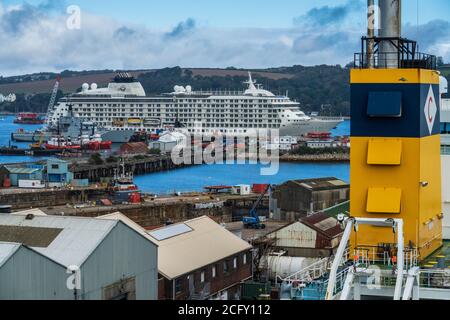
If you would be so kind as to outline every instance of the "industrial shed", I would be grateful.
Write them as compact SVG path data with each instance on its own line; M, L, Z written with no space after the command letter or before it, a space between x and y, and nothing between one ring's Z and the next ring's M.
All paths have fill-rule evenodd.
M68 276L66 272L66 267L56 262L45 256L28 246L17 243L0 242L0 300L33 300L40 299L51 300L55 299L62 300L66 300L75 298L73 292L67 289L66 280ZM39 287L39 291L34 289Z
M124 155L139 155L148 154L149 150L149 149L146 143L142 142L129 142L131 143L126 143L121 146L119 152L119 154Z
M0 242L9 243L10 248L3 244L3 252L21 252L22 260L9 260L2 265L0 273L0 298L5 299L23 299L56 300L74 299L85 300L111 300L124 299L153 300L157 299L157 245L119 220L108 220L89 218L50 216L21 215L1 214L0 219ZM81 287L76 290L67 288L66 283L69 276L66 271L74 267L78 267ZM7 268L8 263L13 263L14 268Z
M315 213L349 200L350 185L344 181L331 177L326 178L299 180L291 180L275 187L272 194L272 207L277 219L294 221L307 215Z
M330 256L339 245L343 230L337 220L337 219L324 213L319 213L303 218L286 226L274 231L266 236L272 240L271 244L275 251L287 251L289 256L298 257L309 257L309 258Z

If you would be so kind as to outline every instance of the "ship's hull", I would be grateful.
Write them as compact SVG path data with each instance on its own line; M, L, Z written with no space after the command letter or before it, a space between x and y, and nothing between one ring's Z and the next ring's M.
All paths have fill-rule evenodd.
M16 132L11 134L11 140L18 142L38 142L42 139L43 141L47 141L56 136L56 134L50 132L46 132L42 134L38 133L20 132ZM126 131L106 131L100 132L101 137L103 141L110 141L113 143L125 143L129 142L131 138L134 134L134 131L130 130ZM79 137L72 136L71 139L76 139ZM63 134L66 139L70 137Z
M43 138L41 133L36 133L20 132L16 132L11 134L11 140L18 142L38 142L42 139L44 141L48 141L53 135L54 134L48 133L43 133Z
M338 126L344 120L335 119L337 120L319 119L311 119L313 120L293 123L285 126L280 127L279 132L279 136L291 136L298 137L303 136L309 133L316 132L329 132Z
M131 139L135 132L134 130L113 130L109 131L101 131L100 134L103 141L110 141L114 143L128 143Z
M44 121L42 120L14 120L13 123L16 124L34 125L40 125L44 124Z

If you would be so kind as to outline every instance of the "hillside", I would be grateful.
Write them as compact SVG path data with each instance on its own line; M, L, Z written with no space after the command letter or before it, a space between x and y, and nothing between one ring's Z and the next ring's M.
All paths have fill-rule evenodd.
M305 67L299 66L276 68L265 70L251 70L254 78L267 89L277 94L284 94L288 93L290 98L299 101L306 112L318 111L326 115L349 115L349 81L348 69L337 66L323 66ZM148 95L153 95L172 91L175 85L191 85L195 90L206 89L223 89L240 90L244 89L243 83L248 77L248 70L244 70L232 68L223 69L201 68L184 68L177 67L157 70L146 70L130 71L142 84ZM26 111L45 112L56 74L47 73L40 74L0 78L0 92L4 94L13 93L17 95L17 103L0 105L0 111L17 112ZM66 71L62 73L62 81L59 96L77 91L83 83L97 83L100 87L105 85L114 77L115 72L111 70L78 72Z

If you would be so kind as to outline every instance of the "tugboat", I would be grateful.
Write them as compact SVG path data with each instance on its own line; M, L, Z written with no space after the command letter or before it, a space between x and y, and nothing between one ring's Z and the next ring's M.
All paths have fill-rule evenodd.
M79 143L73 142L69 139L66 140L65 138L61 137L52 137L48 142L44 144L44 146L46 150L58 150L62 151L64 150L73 149L78 150L76 149L81 149L81 145Z
M20 113L14 121L15 124L20 124L35 125L39 125L44 124L45 120L39 117L39 115L35 113Z
M116 172L115 178L110 182L109 186L109 190L113 197L115 203L141 203L141 193L138 187L134 184L133 179L133 173L126 173L125 169L125 165L122 159L122 162Z

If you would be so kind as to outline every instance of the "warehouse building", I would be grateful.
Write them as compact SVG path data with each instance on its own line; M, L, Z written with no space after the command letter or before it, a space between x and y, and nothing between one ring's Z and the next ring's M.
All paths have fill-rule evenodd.
M21 181L31 181L36 183L41 184L44 178L44 166L40 165L28 165L22 166L8 165L4 165L0 167L0 179L1 187L18 187Z
M69 171L69 166L67 161L56 159L48 159L47 162L46 168L48 187L61 187L71 183L73 179L73 173Z
M241 284L252 277L252 248L249 244L225 229L210 218L204 216L186 222L169 226L149 232L150 237L154 238L159 247L158 258L158 266L160 275L159 284L159 299L180 300L204 300L208 299L223 300L232 300L240 298Z
M303 218L288 225L280 228L270 233L266 237L271 240L271 247L275 252L285 251L288 256L295 257L304 257L309 258L328 257L332 255L339 245L343 230L337 219L325 213L317 213Z
M17 299L60 300L72 299L87 300L111 300L126 299L151 300L157 299L157 283L158 279L157 260L157 245L119 220L54 216L42 216L14 214L0 214L0 223L0 299L8 300Z
M66 267L54 261L30 247L17 243L0 242L0 300L23 300L46 299L56 299L61 300L74 299L74 295L73 291L67 288L66 280L68 276ZM29 272L22 272L27 269ZM38 290L32 288L39 288Z
M280 220L294 221L306 216L323 210L349 200L349 195L350 185L343 181L333 177L325 178L301 180L293 180L277 186L273 189L271 203L271 210L274 214L274 217Z

